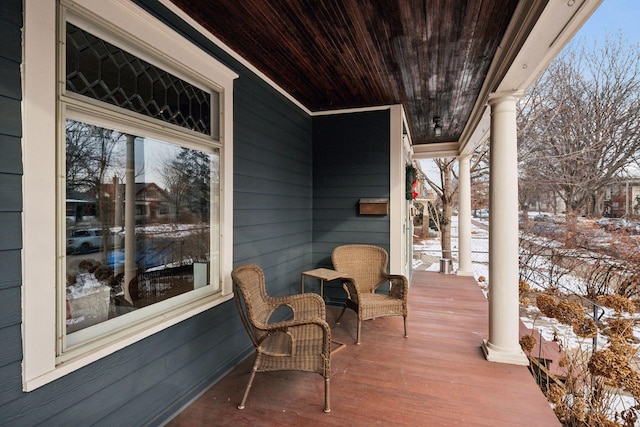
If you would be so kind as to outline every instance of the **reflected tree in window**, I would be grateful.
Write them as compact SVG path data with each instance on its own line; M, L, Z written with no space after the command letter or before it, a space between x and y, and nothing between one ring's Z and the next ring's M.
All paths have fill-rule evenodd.
M176 159L173 162L175 168L182 171L181 176L182 184L186 189L184 194L186 205L190 212L197 215L199 221L208 221L210 210L210 190L211 164L210 155L205 152L182 148Z

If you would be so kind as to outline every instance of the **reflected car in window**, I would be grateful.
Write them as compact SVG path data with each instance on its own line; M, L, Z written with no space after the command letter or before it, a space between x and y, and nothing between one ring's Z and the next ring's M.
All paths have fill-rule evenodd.
M100 250L103 244L103 229L99 228L87 228L85 229L81 229L71 230L66 240L66 250L68 254L80 253L84 254L94 251ZM114 247L114 246L123 244L124 237L121 233L109 231L110 235L106 242L109 247Z

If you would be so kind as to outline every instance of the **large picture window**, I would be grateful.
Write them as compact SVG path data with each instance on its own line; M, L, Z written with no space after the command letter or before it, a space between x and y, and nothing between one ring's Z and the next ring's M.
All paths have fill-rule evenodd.
M230 275L232 264L232 210L233 80L239 76L130 2L105 2L101 0L76 0L69 8L64 1L44 0L25 3L24 120L24 206L23 293L24 391L30 391L94 361L232 298ZM59 48L52 52L53 40Z
M179 295L207 286L212 291L219 291L219 226L219 150L213 147L206 151L183 147L168 142L134 136L115 130L67 119L65 125L65 264L65 332L68 337L79 331ZM73 344L79 340L67 339L66 344Z

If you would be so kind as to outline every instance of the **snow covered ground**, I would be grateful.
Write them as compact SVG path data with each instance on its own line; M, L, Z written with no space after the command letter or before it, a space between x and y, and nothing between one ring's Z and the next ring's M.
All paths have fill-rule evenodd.
M472 230L472 257L474 273L476 280L482 277L488 278L488 219L474 218ZM423 240L414 244L414 259L413 264L414 270L440 271L441 245L438 235L430 229L429 235ZM451 240L453 256L453 271L457 271L458 263L458 217L452 217L451 232Z

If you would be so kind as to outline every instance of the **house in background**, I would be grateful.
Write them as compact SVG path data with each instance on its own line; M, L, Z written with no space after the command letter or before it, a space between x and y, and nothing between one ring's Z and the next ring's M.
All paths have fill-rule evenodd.
M254 0L202 2L186 0L46 0L36 1L7 0L1 5L0 130L0 234L1 351L0 425L69 424L159 424L168 419L253 351L235 309L229 275L233 266L251 262L263 267L272 295L298 293L301 271L330 264L330 252L342 243L371 243L390 252L390 272L411 275L411 202L406 199L405 167L419 158L457 157L460 163L460 274L472 275L471 250L469 156L476 144L491 134L491 254L490 336L480 343L490 361L522 364L526 358L518 346L517 297L517 198L515 110L517 99L599 5L597 0L558 2L514 0L370 3L325 0L311 7ZM202 209L193 208L209 225L182 235L164 235L158 241L188 242L188 257L189 279L176 278L178 295L138 309L108 311L108 319L76 331L64 328L67 287L87 292L96 274L64 254L65 177L76 166L85 176L117 169L134 190L136 166L134 152L143 144L148 171L152 171L154 153L180 160L181 150L190 150L209 167L203 172L209 192L196 195ZM135 211L126 223L121 300L133 306L129 285L135 279ZM361 215L358 207L363 199L388 199L388 214ZM77 146L94 150L76 157L64 142L72 134ZM123 136L111 152L103 143L113 130ZM136 201L132 189L124 200ZM103 162L85 164L92 157Z
M623 180L606 187L601 192L603 200L598 200L601 207L599 211L603 216L607 217L622 218L620 217L631 218L636 217L640 212L640 182L636 180Z

